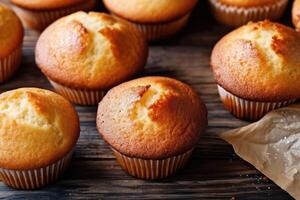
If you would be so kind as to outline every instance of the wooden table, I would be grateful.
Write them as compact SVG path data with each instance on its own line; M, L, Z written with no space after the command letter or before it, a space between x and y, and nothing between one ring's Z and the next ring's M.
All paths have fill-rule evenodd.
M172 77L185 82L195 88L205 102L209 112L209 126L206 132L202 137L193 155L192 159L183 170L173 177L156 181L146 181L136 179L126 174L118 165L111 151L98 134L95 125L96 107L76 107L81 119L81 135L76 148L73 161L69 169L59 181L47 187L38 190L30 191L14 190L0 183L0 198L17 199L102 199L156 199L160 198L175 199L191 198L200 199L257 199L276 199L280 200L291 199L289 195L265 177L252 166L235 155L231 146L218 137L218 133L248 124L236 119L223 108L218 96L216 86L209 64L209 60L212 47L223 35L230 31L230 29L216 23L207 10L207 5L202 1L195 11L190 22L184 31L174 38L168 41L152 44L150 48L150 53L146 69L142 76L151 75L160 75ZM23 59L21 68L13 79L0 86L0 92L20 87L36 87L52 89L47 80L36 67L34 59L34 47L39 34L30 30L26 30L23 52ZM288 13L283 21L290 22Z

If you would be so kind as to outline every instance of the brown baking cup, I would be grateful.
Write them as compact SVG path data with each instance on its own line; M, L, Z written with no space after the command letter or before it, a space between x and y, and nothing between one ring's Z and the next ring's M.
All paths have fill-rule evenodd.
M84 11L88 11L93 9L96 5L96 1L94 0L88 0L81 4L72 7L60 9L50 10L40 10L42 11L36 10L31 10L23 8L16 6L13 7L17 14L19 15L23 22L25 24L30 28L40 31L44 30L46 27L59 18L81 10Z
M118 162L125 171L129 174L135 177L142 179L158 179L163 178L174 175L176 172L183 168L191 156L194 148L184 153L177 156L171 157L164 159L159 160L145 159L131 157L127 156L112 148L113 151L116 158Z
M209 0L212 11L213 14L217 21L218 21L223 24L234 26L239 26L245 24L246 24L250 21L258 21L266 19L275 20L279 19L283 14L285 10L288 3L288 0L280 0L274 4L265 6L254 7L246 8L242 8L234 6L229 6L222 3L218 0Z
M49 79L50 82L54 88L58 93L66 98L72 102L76 104L83 105L97 105L104 96L105 95L105 91L101 90L95 90L79 89L71 88L60 84Z
M21 62L22 52L22 45L21 45L16 49L12 52L12 53L5 57L0 59L0 83L5 81L9 79L17 70L19 67Z
M256 121L263 117L264 115L273 110L278 108L283 107L295 102L296 100L297 99L287 101L277 102L263 102L251 101L240 98L230 93L223 88L219 85L218 86L218 90L221 100L223 103L226 109L228 110L234 115L238 118L250 121Z
M136 23L131 21L125 20L127 21L134 25L142 32L143 32L149 42L150 41L157 40L166 38L175 34L181 30L186 24L187 23L191 13L186 14L186 15L175 20L170 22L158 24L148 24ZM117 16L114 16L120 20L124 20L124 19Z
M51 183L55 181L62 175L69 165L71 160L73 151L69 152L66 156L54 163L45 167L36 169L22 170L13 170L2 168L0 168L0 180L9 186L18 189L36 189L42 187Z

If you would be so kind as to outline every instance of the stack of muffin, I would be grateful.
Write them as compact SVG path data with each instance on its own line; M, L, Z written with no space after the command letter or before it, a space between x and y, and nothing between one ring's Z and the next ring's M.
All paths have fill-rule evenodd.
M207 126L207 110L197 93L189 86L179 81L165 77L146 77L134 79L138 72L142 72L147 60L148 52L148 41L158 40L170 37L182 29L187 22L198 0L127 0L103 0L104 4L111 14L95 12L84 12L95 8L96 4L94 0L59 1L55 0L37 1L31 0L25 1L11 0L17 13L28 27L42 31L36 46L35 57L37 65L52 85L58 94L37 88L21 88L0 94L0 178L7 184L16 188L28 189L39 188L56 180L68 166L80 132L78 116L74 108L69 102L85 106L98 105L97 126L100 135L110 146L122 168L135 177L146 179L155 179L170 176L182 168L191 156L200 136ZM219 94L226 108L240 119L257 120L271 110L291 103L300 98L300 35L294 30L283 25L267 21L250 23L228 34L218 42L213 51L211 59L212 68L218 85ZM285 9L288 0L241 1L237 0L210 0L213 14L222 23L235 26L268 18L272 20L278 19ZM23 36L23 27L17 15L7 7L0 5L0 48L0 83L8 80L20 65ZM296 0L293 12L295 26L299 27L300 2Z

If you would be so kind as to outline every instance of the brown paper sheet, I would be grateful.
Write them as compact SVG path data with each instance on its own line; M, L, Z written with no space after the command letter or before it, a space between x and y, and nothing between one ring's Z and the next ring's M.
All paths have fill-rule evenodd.
M273 111L257 122L241 128L236 129L223 133L220 135L224 140L233 145L236 154L253 165L260 171L296 199L300 199L300 104L296 104L291 106Z

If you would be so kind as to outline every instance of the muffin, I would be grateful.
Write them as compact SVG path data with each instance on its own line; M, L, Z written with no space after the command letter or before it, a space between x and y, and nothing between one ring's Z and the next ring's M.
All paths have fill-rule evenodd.
M15 6L13 7L21 18L24 24L26 24L29 28L41 31L54 21L59 18L67 15L77 11L88 11L93 10L96 6L97 0L42 0L44 1L36 0L11 0L11 3Z
M124 170L133 176L144 179L156 179L171 176L185 165L197 143L201 134L207 126L207 113L206 108L197 94L187 85L171 78L159 77L144 77L127 82L117 86L110 90L99 104L97 116L97 128L102 137L111 147L119 163Z
M300 29L300 0L295 0L293 6L292 13L292 17L293 23L297 30L299 31Z
M133 24L141 30L146 36L149 41L159 39L166 38L176 33L182 29L187 22L192 11L198 1L196 0L142 0L144 1L136 0L125 1L121 0L103 0L105 7L111 12L121 20L126 20Z
M22 47L24 32L22 25L19 19L15 13L7 7L0 3L0 30L1 28L0 35L0 83L1 83L9 79L17 70L20 64L22 55Z
M267 21L263 21L255 23L250 23L235 30L224 37L216 44L213 50L211 58L211 64L218 86L219 93L225 107L237 117L243 119L254 121L259 119L271 110L290 104L300 98L300 34L290 28L280 24Z
M212 12L217 21L223 24L233 26L239 26L247 23L251 21L258 21L266 19L273 20L271 21L277 20L283 15L288 3L288 0L209 0Z
M89 12L91 13L77 12L58 20L48 27L41 35L36 46L36 63L47 77L58 93L64 96L71 101L77 104L86 105L97 105L107 90L116 85L130 78L135 74L143 69L147 59L148 49L145 38L141 32L133 26L128 23L118 21L112 16L103 13Z
M22 88L2 93L0 97L0 180L12 187L19 189L35 189L46 185L58 179L63 173L69 165L74 147L77 141L80 132L78 115L70 103L62 97L50 91L36 88Z

